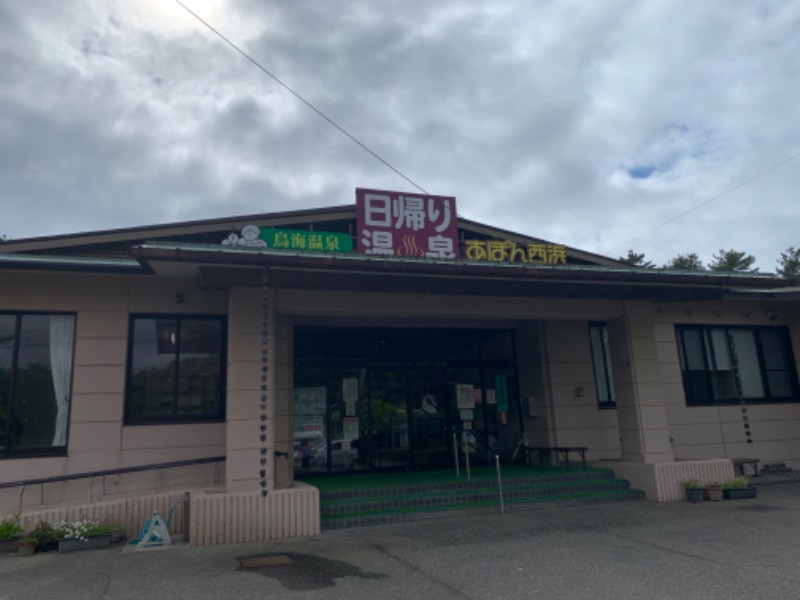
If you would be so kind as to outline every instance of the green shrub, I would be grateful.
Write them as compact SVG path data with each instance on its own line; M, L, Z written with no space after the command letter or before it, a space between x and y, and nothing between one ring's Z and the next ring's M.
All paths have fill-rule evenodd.
M743 476L739 476L727 481L722 485L723 489L739 489L748 487L749 483L748 479Z
M11 540L20 536L24 531L19 522L19 515L0 520L0 540Z

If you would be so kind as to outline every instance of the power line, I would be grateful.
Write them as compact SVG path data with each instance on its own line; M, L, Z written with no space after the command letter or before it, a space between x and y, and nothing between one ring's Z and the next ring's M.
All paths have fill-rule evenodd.
M707 200L674 217L642 234L610 249L609 252L613 252L628 245L633 242L647 236L656 231L697 210L702 207L707 205L730 192L740 188L750 182L777 169L787 163L800 157L800 152L743 181Z
M175 0L175 2L255 66L289 92L319 116L360 147L391 170L423 193L429 195L427 191L372 150L308 101L274 74L264 67L201 17L191 10L180 0Z

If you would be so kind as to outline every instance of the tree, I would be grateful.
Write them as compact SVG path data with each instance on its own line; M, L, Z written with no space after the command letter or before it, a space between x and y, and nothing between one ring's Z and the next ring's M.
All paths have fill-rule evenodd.
M793 279L799 283L800 283L800 248L789 247L786 251L781 253L781 257L778 261L779 266L776 270L776 274L784 278Z
M655 266L653 262L645 260L645 253L638 254L631 249L629 249L626 257L620 257L618 260L629 265L637 267L648 268L652 268Z
M757 273L759 268L751 268L756 259L751 255L731 249L731 250L720 249L719 254L713 255L714 260L708 264L709 269L713 271L728 272L742 272Z
M703 270L703 264L699 257L696 253L692 253L684 255L679 254L672 258L669 262L664 265L664 269L681 270Z

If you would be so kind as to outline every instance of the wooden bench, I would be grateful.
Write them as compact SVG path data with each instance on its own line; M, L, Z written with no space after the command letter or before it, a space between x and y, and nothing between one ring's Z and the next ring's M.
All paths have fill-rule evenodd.
M758 465L761 459L747 458L733 458L731 460L733 464L735 473L738 476L746 476L745 470L745 466L748 465L752 467L755 478L759 476L759 469Z
M563 457L567 469L571 468L569 459L570 453L577 453L581 460L582 467L586 469L586 460L585 453L589 447L579 447L555 446L551 447L543 446L525 447L527 453L538 453L539 459L539 464L543 465L553 453L558 457Z

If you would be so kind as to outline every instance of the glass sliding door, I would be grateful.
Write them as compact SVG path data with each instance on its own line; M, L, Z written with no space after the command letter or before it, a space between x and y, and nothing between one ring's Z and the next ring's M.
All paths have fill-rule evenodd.
M369 400L371 428L370 433L370 448L373 468L408 468L410 464L409 414L407 397L408 371L402 368L379 368L370 369L369 380Z
M295 468L300 472L338 473L365 470L396 470L446 468L453 464L454 440L459 443L473 432L475 444L469 448L475 465L488 463L497 451L505 462L510 459L521 436L521 420L512 331L504 330L302 327L295 328L295 378L294 382Z

